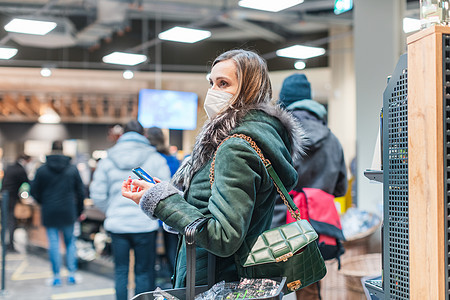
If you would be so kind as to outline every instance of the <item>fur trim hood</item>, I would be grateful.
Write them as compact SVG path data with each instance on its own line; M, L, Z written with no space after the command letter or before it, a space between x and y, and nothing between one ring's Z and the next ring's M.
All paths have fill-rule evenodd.
M196 140L191 156L184 161L175 175L172 180L174 185L183 190L189 186L192 176L204 166L213 156L218 146L224 139L230 135L232 131L240 125L246 115L253 110L259 110L278 119L282 124L288 135L291 148L289 150L294 162L299 156L304 154L304 149L307 143L304 131L290 112L276 105L269 103L259 104L259 105L240 110L230 109L212 119L208 120L204 125Z

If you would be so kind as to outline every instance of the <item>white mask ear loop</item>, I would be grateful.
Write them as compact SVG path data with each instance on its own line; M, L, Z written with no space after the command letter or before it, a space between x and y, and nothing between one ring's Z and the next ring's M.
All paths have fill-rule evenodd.
M218 112L220 112L228 103L233 96L233 94L226 92L209 89L205 98L204 105L204 109L209 119L210 119L216 116Z

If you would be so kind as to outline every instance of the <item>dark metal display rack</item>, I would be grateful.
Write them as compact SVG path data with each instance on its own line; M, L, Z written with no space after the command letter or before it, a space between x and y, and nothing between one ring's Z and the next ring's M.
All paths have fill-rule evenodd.
M408 203L408 123L407 70L407 55L403 54L400 58L383 94L383 120L382 124L383 162L383 205L384 209L383 228L383 261L383 280L368 280L365 285L373 299L409 299L409 226Z
M372 299L410 299L410 271L409 258L410 254L409 243L409 214L408 165L408 82L407 54L401 56L384 92L383 97L383 109L384 115L382 124L383 158L383 197L384 201L383 238L383 280L367 280L365 285L371 295ZM445 268L445 294L443 299L450 300L450 34L442 34L442 99L436 99L443 104L442 116L438 116L443 121L443 162L443 198L441 203L445 205L445 246L444 250Z
M445 299L450 299L450 288L449 284L450 278L450 252L449 248L450 240L450 35L443 34L443 87L443 104L444 110L443 114L444 134L443 132L444 156L444 190L446 209L446 213L445 234L446 238L445 249L446 256L445 257L446 274L445 275L445 288L446 292Z

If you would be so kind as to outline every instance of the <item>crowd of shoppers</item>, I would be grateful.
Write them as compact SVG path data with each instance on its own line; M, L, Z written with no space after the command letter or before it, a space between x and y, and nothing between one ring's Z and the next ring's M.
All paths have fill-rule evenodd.
M175 156L169 153L162 130L156 127L149 129L149 136L138 121L133 120L122 126L116 124L114 132L116 139L110 140L116 144L108 150L108 156L98 162L90 186L90 195L96 207L105 213L104 228L112 239L112 252L114 260L116 299L128 299L129 293L139 293L155 289L155 279L156 239L160 225L159 221L151 220L132 202L122 197L120 192L123 176L133 176L130 169L140 166L161 179L169 180L180 164ZM75 223L83 220L83 202L85 198L85 186L81 180L80 173L69 156L64 155L63 141L53 141L51 149L51 153L45 157L45 162L35 173L34 180L29 181L25 166L31 162L31 156L21 154L15 162L7 167L2 182L2 191L9 191L9 210L8 223L9 238L7 248L9 253L16 252L14 245L14 232L18 224L13 212L15 204L19 201L19 187L24 183L30 182L31 186L30 192L36 203L41 206L41 222L46 230L48 242L48 253L53 276L49 284L55 287L61 286L64 282L62 276L62 257L64 256L68 273L66 284L77 284L76 272L78 268ZM177 234L164 234L164 248L170 270L173 269L178 238ZM133 250L135 287L134 291L128 291L128 273L130 258L130 250ZM60 250L60 236L62 236L66 251Z

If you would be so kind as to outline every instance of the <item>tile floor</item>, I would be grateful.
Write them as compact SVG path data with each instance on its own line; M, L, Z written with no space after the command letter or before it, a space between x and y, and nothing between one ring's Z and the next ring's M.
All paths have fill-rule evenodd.
M47 258L45 254L27 253L25 243L16 243L19 253L7 254L5 262L6 266L5 271L5 286L0 286L0 299L31 299L35 300L54 299L70 299L115 300L113 276L105 276L105 270L109 270L113 267L105 265L103 271L96 266L97 270L92 270L92 268L81 268L78 276L79 284L70 286L64 283L61 287L56 288L52 287L48 284L51 277L50 266ZM347 290L344 275L337 270L337 262L328 260L327 265L328 272L325 278L321 281L322 287L322 299L327 300L364 300L367 298L363 294L350 291ZM26 241L26 235L24 231L18 230L16 233L16 240L21 241ZM360 253L347 249L347 253L343 255L343 259L356 255L360 255ZM159 283L167 288L170 287L167 278L163 279L159 278ZM284 297L284 300L295 300L295 296L293 293ZM168 274L163 273L162 277L167 277Z

